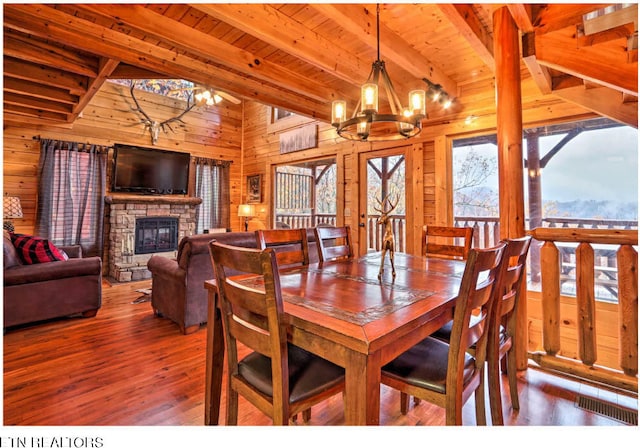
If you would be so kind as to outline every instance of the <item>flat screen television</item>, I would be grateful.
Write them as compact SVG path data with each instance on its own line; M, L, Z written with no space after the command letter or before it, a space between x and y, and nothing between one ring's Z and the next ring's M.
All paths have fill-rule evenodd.
M117 192L132 192L142 194L187 194L189 174L190 154L186 153L148 148L119 144L114 144L114 169L112 191Z

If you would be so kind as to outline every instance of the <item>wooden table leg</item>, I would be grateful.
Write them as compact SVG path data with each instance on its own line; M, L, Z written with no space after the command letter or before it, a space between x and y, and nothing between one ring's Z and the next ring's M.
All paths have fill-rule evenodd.
M348 425L379 425L380 403L380 366L378 354L372 354L368 356L362 353L352 352L349 356L349 361L345 370L346 379L345 390L345 423Z
M205 425L218 425L220 410L221 393L224 357L224 341L221 318L216 302L217 294L215 286L207 285L208 293L208 316L207 327L205 397Z

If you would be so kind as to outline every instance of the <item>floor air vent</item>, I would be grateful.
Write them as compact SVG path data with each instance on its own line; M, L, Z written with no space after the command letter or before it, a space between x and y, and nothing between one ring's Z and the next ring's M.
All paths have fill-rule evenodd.
M578 407L616 420L627 424L637 426L638 424L638 416L636 411L608 403L595 399L582 396L579 396L577 400L577 405Z

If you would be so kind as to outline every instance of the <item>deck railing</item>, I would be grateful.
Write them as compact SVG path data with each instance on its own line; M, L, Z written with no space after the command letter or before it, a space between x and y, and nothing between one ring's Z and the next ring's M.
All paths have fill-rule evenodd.
M276 213L276 227L297 228L303 228L314 227L320 224L336 225L336 214L315 214L315 215L299 213L300 214L280 214Z
M368 215L367 222L367 232L368 238L367 245L368 251L380 251L382 248L382 243L384 236L385 229L383 225L377 223L377 221L380 215ZM395 251L400 252L405 252L406 248L406 219L405 215L389 215L388 217L393 229L395 244Z
M474 241L472 246L482 248L494 246L500 239L500 226L498 217L478 217L460 216L454 218L454 226L459 227L471 226L474 230ZM557 228L576 228L599 229L638 229L638 220L589 219L567 217L549 217L542 220L542 227Z
M542 320L542 344L543 350L529 353L529 357L542 367L555 370L637 393L638 389L638 256L636 248L638 241L637 231L593 228L557 228L537 228L529 232L537 240L543 242L541 250L542 271L541 282ZM596 302L594 291L597 282L598 266L595 261L597 250L612 250L617 262L617 274L614 281L618 293L617 302L604 307ZM573 246L575 253L575 276L576 291L575 304L569 307L564 302L563 309L565 314L561 316L561 287L563 275L562 251L569 246ZM611 340L607 345L609 350L618 348L618 367L604 366L598 362L598 342L602 343L604 339ZM578 354L575 358L563 356L563 347L572 339L567 337L561 338L561 331L565 334L575 330L577 347L564 351ZM607 320L598 317L596 310L609 310ZM567 309L575 310L575 316L566 316ZM611 315L615 315L617 307L617 322L611 322Z

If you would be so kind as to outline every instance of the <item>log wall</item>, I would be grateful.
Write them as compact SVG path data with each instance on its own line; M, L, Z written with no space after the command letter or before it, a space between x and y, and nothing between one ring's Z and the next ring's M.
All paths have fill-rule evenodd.
M338 137L333 127L325 123L318 123L318 148L283 154L279 150L279 135L302 124L313 123L311 119L299 117L287 118L275 125L270 122L270 107L257 103L247 103L245 107L244 134L244 179L248 175L261 174L263 179L263 202L257 207L261 224L268 228L272 226L270 190L274 166L334 156L338 164L339 177L337 213L337 222L349 224L353 230L358 229L360 171L358 166L361 154L379 150L385 154L396 150L407 155L407 167L422 167L422 186L408 188L407 206L413 205L412 210L419 214L416 225L453 222L452 207L447 205L451 196L450 155L451 141L456 138L496 132L495 85L493 77L460 85L453 114L441 119L442 111L428 108L429 122L418 136L410 141L366 143L348 141ZM550 95L541 97L526 69L522 69L522 99L524 128L564 121L592 118L593 114L577 106L565 103ZM354 245L359 246L359 232L354 231ZM418 242L408 242L407 247L420 248ZM475 117L471 122L464 121L471 115ZM241 197L246 198L246 185ZM422 157L418 164L414 157Z
M37 176L40 148L40 139L56 139L112 146L114 142L190 153L194 156L231 160L231 191L232 217L236 214L241 192L241 142L242 106L223 102L218 107L195 108L183 117L184 125L172 126L175 132L160 133L157 144L152 146L150 134L140 122L140 115L135 111L128 87L106 82L75 123L66 127L54 126L28 126L22 127L6 126L3 130L3 189L5 194L20 196L24 217L13 221L17 232L33 234L37 199ZM185 102L146 92L140 92L136 95L141 106L151 118L160 121L178 115L185 106ZM238 231L241 224L232 218L232 227ZM190 188L193 188L194 170L191 170Z

